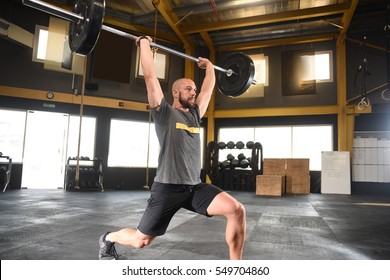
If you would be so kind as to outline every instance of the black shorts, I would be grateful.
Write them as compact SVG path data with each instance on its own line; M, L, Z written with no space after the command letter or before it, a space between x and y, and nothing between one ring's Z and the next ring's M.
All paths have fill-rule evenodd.
M202 183L193 186L166 184L154 182L151 189L151 195L148 200L148 204L137 229L144 234L152 236L159 236L165 234L167 228L172 218L177 211L182 208L210 217L207 212L207 209L216 195L224 191L213 185Z

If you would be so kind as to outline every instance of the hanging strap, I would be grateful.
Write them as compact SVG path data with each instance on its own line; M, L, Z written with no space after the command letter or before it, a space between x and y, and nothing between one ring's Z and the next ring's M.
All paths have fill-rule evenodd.
M384 29L386 32L386 49L387 67L387 89L390 90L390 53L389 55L390 49L390 0L388 0L387 7L387 18L386 25Z
M367 67L366 48L366 36L364 36L363 48L362 52L363 54L362 65L359 66L358 74L359 72L361 76L361 99L358 105L359 110L363 111L366 107L370 106L370 102L367 96L366 81L366 77L370 74Z
M80 174L80 149L81 145L82 125L83 112L84 102L85 89L86 79L87 57L85 55L84 62L83 76L82 83L81 99L80 106L80 113L79 128L78 145L76 163L75 183L75 188L80 188L79 184Z

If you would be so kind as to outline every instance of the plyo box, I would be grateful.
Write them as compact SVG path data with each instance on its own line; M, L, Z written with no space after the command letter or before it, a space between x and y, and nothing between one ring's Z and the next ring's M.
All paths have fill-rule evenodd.
M256 178L256 195L273 196L282 196L285 192L285 178L287 178L283 175L257 175Z
M301 158L303 159L296 159L292 158L286 160L286 193L295 194L310 194L310 174L309 159Z
M287 172L286 177L286 193L293 194L309 194L310 192L310 175L309 175L305 172Z
M266 158L263 162L263 174L266 175L285 175L286 171L286 159L270 159Z
M263 166L263 173L265 177L261 177L257 179L256 194L265 195L280 195L281 191L279 190L280 186L278 177L274 176L283 176L283 193L298 194L310 194L310 175L309 158L282 158L280 159L264 159Z
M310 174L309 161L309 159L303 159L305 158L300 159L294 158L288 158L290 159L286 159L286 173L291 173L300 172L300 173L304 172L308 175Z

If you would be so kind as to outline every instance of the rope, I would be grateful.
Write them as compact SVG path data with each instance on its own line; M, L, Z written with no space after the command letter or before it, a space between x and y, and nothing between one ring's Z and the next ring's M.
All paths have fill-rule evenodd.
M147 156L146 176L146 181L144 187L144 189L149 189L149 165L150 145L150 138L151 118L151 112L152 108L149 108L148 128L148 137ZM153 40L155 44L156 43L157 37L157 22L158 10L156 6L159 3L156 3L155 8L154 27L154 36ZM159 48L153 47L152 52L153 50L153 55L154 59L156 58L156 54L158 49Z
M83 115L84 99L85 90L86 78L87 60L87 56L85 56L84 63L83 75L82 84L81 98L80 107L80 112L79 131L78 143L77 156L76 168L75 181L75 188L79 188L80 171L80 167L79 163L80 157L81 138L82 126L82 119Z
M157 26L158 14L158 10L156 6L155 9L154 24L154 43L156 43L157 37Z
M386 101L390 101L389 95L390 89L390 53L389 55L390 49L390 0L388 0L387 3L387 14L386 25L384 28L384 29L386 33L386 52L387 72L387 89L383 90L381 94L382 99ZM386 94L387 92L387 96Z
M153 42L156 43L157 41L157 27L158 15L158 11L157 7L159 3L158 1L157 3L153 3L154 7L155 7L154 24L154 33ZM158 48L154 46L154 47L151 48L153 53L153 58L156 59L156 54L158 50Z

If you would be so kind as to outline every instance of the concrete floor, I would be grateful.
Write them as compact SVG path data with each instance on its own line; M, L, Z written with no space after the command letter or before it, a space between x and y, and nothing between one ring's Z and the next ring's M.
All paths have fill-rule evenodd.
M248 192L232 192L230 193L245 205L247 213L247 239L244 252L244 259L252 260L390 260L390 197L358 195L329 195L321 194L299 195L288 195L281 197L260 197ZM144 210L149 191L68 192L61 190L11 190L0 194L0 260L96 260L98 256L98 237L106 231L113 231L125 227L136 227ZM225 219L220 217L207 218L181 209L173 219L166 235L159 238L147 248L137 250L118 245L116 247L121 259L142 260L177 260L228 259L228 251L224 241Z

